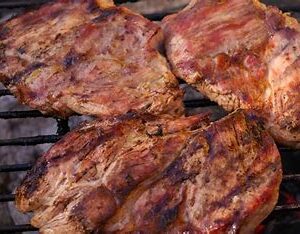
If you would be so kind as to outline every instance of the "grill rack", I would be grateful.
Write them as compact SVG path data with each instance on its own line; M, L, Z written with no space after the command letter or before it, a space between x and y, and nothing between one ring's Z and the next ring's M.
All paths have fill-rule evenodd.
M5 119L7 120L12 119L35 118L41 117L44 118L54 118L57 123L57 129L56 134L50 135L41 135L30 137L23 137L12 139L0 139L0 146L25 146L43 144L54 143L60 140L64 135L70 131L68 119L55 118L51 116L47 116L36 110L30 110L26 111L8 111L0 112L0 119ZM35 7L43 3L49 2L49 0L17 0L13 1L0 1L0 8L28 8ZM38 229L33 227L29 224L25 224L19 225L0 226L0 233L12 233L21 232L38 231ZM0 173L12 173L16 172L27 171L31 169L33 165L32 163L25 163L21 164L5 165L0 165ZM206 99L196 99L192 100L184 101L185 107L189 108L206 107L216 106L217 104ZM300 203L296 203L294 204L289 204L277 205L272 212L300 211ZM279 6L283 11L287 11L296 13L300 13L300 4L297 3L291 6L288 4L284 3ZM173 11L167 12L159 12L148 14L144 14L145 17L151 20L160 20ZM287 175L284 175L282 183L293 181L300 181L300 174L291 174ZM11 202L15 200L15 194L0 194L0 203L5 202ZM290 152L299 154L300 158L300 151L296 151L285 147L279 147L280 153L288 153ZM0 98L4 96L10 96L12 95L8 89L0 89ZM115 3L120 4L127 2L136 2L140 0L115 0Z

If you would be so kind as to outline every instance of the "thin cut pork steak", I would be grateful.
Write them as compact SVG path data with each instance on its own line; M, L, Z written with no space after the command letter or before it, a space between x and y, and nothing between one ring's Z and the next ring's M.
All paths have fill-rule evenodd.
M44 113L66 117L75 112L100 117L115 116L132 111L141 112L148 112L156 115L163 114L179 115L183 112L182 95L176 79L171 72L165 58L161 56L157 48L162 41L162 31L160 27L141 16L123 7L117 7L109 3L110 1L98 0L98 6L94 0L58 0L44 6L37 10L24 14L0 25L0 82L4 83L21 102Z
M16 191L16 202L18 209L24 212L34 211L32 224L40 229L41 233L181 233L187 231L191 233L252 233L255 228L272 210L276 203L282 175L280 157L276 146L270 135L256 122L245 116L243 112L236 112L210 125L204 115L175 119L129 116L102 122L96 121L85 124L68 134L41 157Z
M175 74L188 82L212 100L223 106L228 111L240 108L253 112L261 118L275 139L280 143L295 147L300 149L300 27L296 20L281 12L275 7L268 7L255 0L193 0L188 7L179 13L165 18L163 25L166 37L166 43L167 55Z

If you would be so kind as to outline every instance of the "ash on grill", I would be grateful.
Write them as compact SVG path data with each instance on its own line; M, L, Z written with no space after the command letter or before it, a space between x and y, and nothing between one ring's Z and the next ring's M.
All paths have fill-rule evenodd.
M30 216L21 214L15 209L13 202L14 198L13 192L25 174L26 170L30 169L36 158L49 148L51 144L57 141L67 132L81 121L86 119L86 117L73 117L68 120L61 120L43 116L40 112L31 110L21 105L0 85L0 195L0 233L12 233L36 230L28 224ZM300 233L300 151L294 151L280 147L285 175L281 186L279 202L274 211L257 229L257 233ZM188 0L132 0L125 3L126 6L140 12L152 20L160 20L166 15L182 8L190 1ZM181 87L186 90L185 100L185 104L187 108L187 114L191 115L203 111L209 111L213 114L213 118L217 119L226 114L222 109L211 102L204 99L201 95L191 88L185 85ZM0 21L3 21L27 9L30 9L48 0L15 0L13 1L0 1ZM266 0L265 3L277 5L282 9L286 11L292 11L295 17L300 17L300 2L292 0ZM124 3L124 0L117 0L116 3Z

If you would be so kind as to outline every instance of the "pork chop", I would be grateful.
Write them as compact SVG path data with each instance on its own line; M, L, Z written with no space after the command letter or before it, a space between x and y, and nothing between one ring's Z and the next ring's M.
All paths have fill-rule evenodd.
M32 225L39 228L41 233L187 233L252 233L255 228L272 210L276 203L282 175L280 156L272 137L256 122L245 116L243 112L237 112L209 125L206 117L201 115L176 119L130 116L103 122L96 121L83 125L66 136L41 157L16 191L16 207L23 212L33 211Z
M162 41L162 31L160 27L141 16L125 8L114 6L112 2L107 0L95 0L58 0L43 6L37 10L29 12L4 23L0 27L0 81L23 103L46 114L66 117L74 113L103 117L120 115L132 111L156 114L164 114L179 115L183 112L182 95L176 79L170 70L165 58L159 53L158 48Z
M280 143L300 149L300 31L298 22L274 7L264 5L257 0L193 0L187 8L177 14L166 17L163 22L166 39L165 43L168 58L176 75L195 87L202 93L229 111L241 108L260 116L275 139Z

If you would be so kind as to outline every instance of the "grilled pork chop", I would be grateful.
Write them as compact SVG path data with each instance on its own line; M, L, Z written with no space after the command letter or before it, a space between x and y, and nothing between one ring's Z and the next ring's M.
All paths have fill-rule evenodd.
M66 136L41 157L17 190L16 199L17 208L24 212L34 211L32 224L40 229L41 233L88 233L92 232L107 233L182 233L186 231L201 233L249 233L271 212L277 200L282 173L279 153L271 137L261 126L247 117L241 112L236 112L208 126L205 116L200 115L185 118L173 119L131 116L103 122L96 121L83 125Z
M179 13L165 18L163 25L165 31L167 55L175 74L194 86L212 100L223 106L226 110L231 111L238 108L242 108L253 112L262 118L266 126L278 142L300 149L300 72L299 68L300 62L300 31L298 21L284 14L274 7L268 7L255 0L193 0L188 7Z
M66 117L75 112L82 114L104 117L117 115L131 111L148 112L155 114L162 114L166 113L176 115L181 113L183 109L181 98L182 94L178 86L178 82L171 72L164 57L160 55L157 49L162 37L162 32L160 27L139 15L125 8L113 6L110 1L98 0L98 7L94 0L59 0L54 2L2 24L0 28L0 79L18 98L21 102L45 113Z

